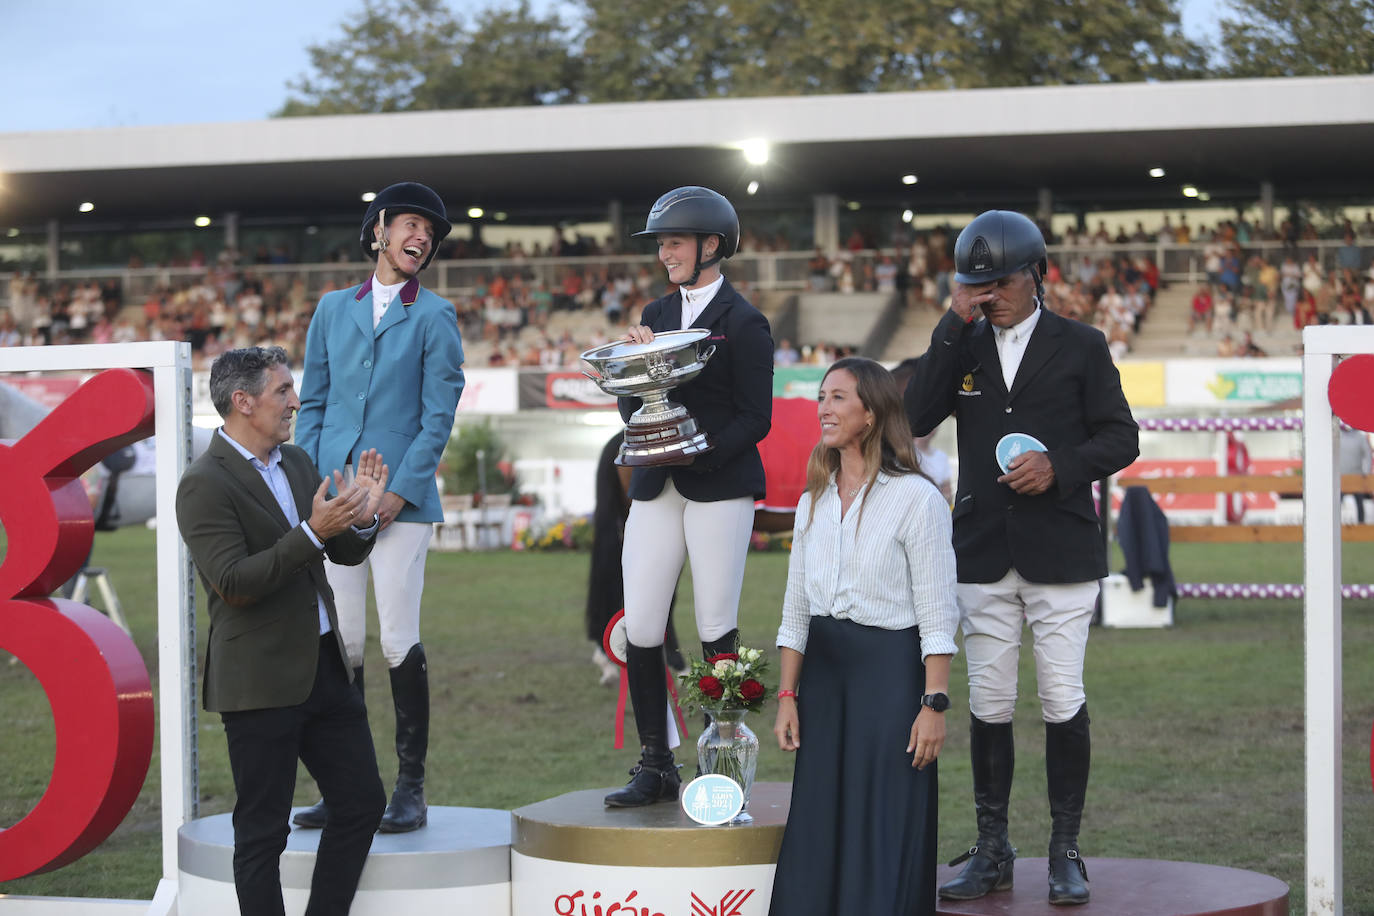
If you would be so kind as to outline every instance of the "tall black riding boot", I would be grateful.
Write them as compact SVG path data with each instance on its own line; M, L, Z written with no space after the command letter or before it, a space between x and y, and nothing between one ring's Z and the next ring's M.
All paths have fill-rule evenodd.
M990 724L970 715L970 744L978 834L977 843L949 864L954 865L968 861L959 875L939 888L939 898L955 900L975 899L990 892L1008 890L1013 887L1013 870L1016 851L1010 844L1008 834L1008 804L1014 770L1015 754L1012 723Z
M734 628L715 640L708 642L702 641L703 662L720 654L737 653L739 640L739 630ZM703 711L703 730L709 727L712 721L709 712ZM697 772L698 776L702 775L698 766Z
M296 813L292 819L293 823L300 827L310 829L321 829L326 825L328 818L328 811L325 801L322 799L315 804ZM353 668L354 679L353 683L359 694L365 700L363 666L358 666Z
M729 631L720 637L709 642L702 641L703 661L717 655L737 652L739 640L739 630L736 628Z
M423 791L429 732L429 694L426 655L422 644L416 643L409 651L401 664L389 670L396 723L395 745L398 758L398 775L391 801L386 809L378 829L385 833L409 832L424 826L427 821L427 808Z
M1089 898L1087 871L1078 849L1078 836L1090 769L1090 722L1086 702L1071 719L1063 723L1046 723L1046 772L1052 831L1049 848L1049 903L1057 905L1073 905L1087 903Z
M673 756L667 745L667 689L663 646L644 648L627 643L627 678L641 749L640 762L629 771L632 778L625 787L606 796L604 802L607 807L637 807L677 799L681 781Z

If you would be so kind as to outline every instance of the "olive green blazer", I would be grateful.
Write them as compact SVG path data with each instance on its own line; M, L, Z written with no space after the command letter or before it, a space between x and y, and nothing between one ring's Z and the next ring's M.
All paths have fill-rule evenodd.
M333 593L325 576L324 557L343 565L358 565L369 555L374 541L348 530L327 541L322 553L299 524L291 527L268 486L251 463L216 432L207 451L194 461L180 480L176 501L177 523L207 592L210 627L204 673L204 707L219 712L290 706L304 702L312 691L319 655L319 622L317 597L322 595L332 627L338 627ZM291 488L299 518L309 519L313 496L322 479L302 449L283 444L281 464Z

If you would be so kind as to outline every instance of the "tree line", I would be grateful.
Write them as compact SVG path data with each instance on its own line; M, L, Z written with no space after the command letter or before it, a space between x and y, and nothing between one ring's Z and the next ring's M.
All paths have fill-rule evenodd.
M528 0L487 5L464 19L444 0L363 0L361 8L344 18L336 38L308 48L311 69L291 82L279 116L364 113L582 103L1153 81L1185 79L1374 73L1374 0L1222 0L1216 45L1204 45L1182 34L1180 0L802 0L579 0L536 10Z

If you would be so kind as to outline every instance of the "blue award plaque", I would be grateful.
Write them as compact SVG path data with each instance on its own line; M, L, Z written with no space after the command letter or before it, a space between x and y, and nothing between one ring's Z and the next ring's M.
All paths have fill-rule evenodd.
M1047 451L1046 446L1036 438L1024 433L1011 433L1002 437L998 442L995 448L996 461L1003 473L1007 473L1012 460L1023 453L1033 451Z
M744 805L744 793L739 784L729 777L719 774L705 774L691 781L682 791L681 805L685 813L693 820L703 825L714 826L728 823L741 813Z

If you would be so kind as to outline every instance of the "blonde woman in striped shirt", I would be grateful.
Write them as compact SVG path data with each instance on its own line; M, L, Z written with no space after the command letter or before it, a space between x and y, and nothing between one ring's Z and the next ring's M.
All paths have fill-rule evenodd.
M824 916L844 912L889 916L934 915L937 826L937 759L944 742L950 660L955 650L955 569L948 504L919 467L897 386L890 373L872 360L848 357L832 364L821 384L818 407L821 435L808 464L808 486L799 503L778 643L782 655L779 707L774 732L783 751L797 751L791 807L779 857L770 912L776 916Z

